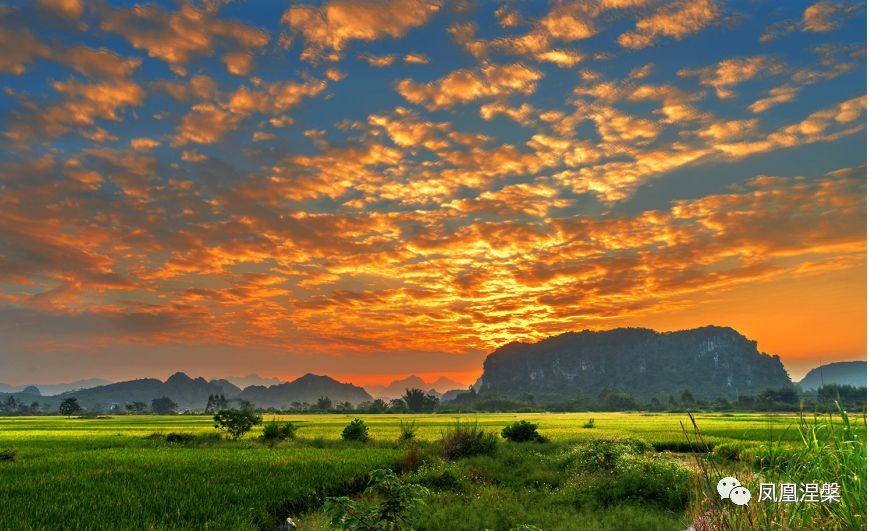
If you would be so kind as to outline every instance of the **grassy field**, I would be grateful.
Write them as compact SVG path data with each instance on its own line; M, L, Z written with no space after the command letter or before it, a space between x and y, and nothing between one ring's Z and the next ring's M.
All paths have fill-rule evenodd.
M690 468L688 456L677 453L688 448L680 423L689 422L685 414L595 413L564 414L482 414L463 417L494 433L520 418L536 422L549 444L500 443L496 454L449 462L438 459L437 440L458 418L450 415L360 415L370 427L372 442L365 444L340 441L341 430L354 416L328 414L277 417L298 423L297 440L270 447L258 441L259 427L237 442L217 438L209 416L120 416L103 419L44 417L0 418L0 449L16 448L15 461L0 461L0 528L272 528L281 519L292 514L305 527L319 527L323 522L317 511L325 496L359 494L372 470L379 468L408 469L406 476L432 489L427 510L417 518L417 529L509 529L526 523L547 528L679 529L687 525L685 506L630 483L677 477ZM794 415L709 414L696 417L705 439L713 444L737 441L775 442L788 445L801 443ZM585 448L583 441L637 437L661 451L648 460L627 456L617 481L613 473L593 475L577 464L577 448ZM408 447L397 442L400 422L415 420L418 456L408 465ZM194 443L173 445L153 433L195 433ZM588 492L586 485L606 480L599 488L629 498L623 502L602 499L601 494ZM580 427L593 417L594 429Z

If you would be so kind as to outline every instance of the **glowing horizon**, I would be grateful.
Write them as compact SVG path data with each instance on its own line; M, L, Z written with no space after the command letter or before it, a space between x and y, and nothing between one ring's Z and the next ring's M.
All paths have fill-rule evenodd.
M473 383L487 353L510 341L533 341L568 331L639 326L665 331L709 325L731 326L782 361L794 380L822 362L866 359L866 18L863 4L816 2L773 3L672 0L621 0L546 2L447 2L436 0L333 0L288 6L211 1L195 3L44 0L0 10L2 105L0 183L0 382L18 385L96 377L117 380L184 372L211 377L254 374L289 379L311 372L371 386L414 374Z

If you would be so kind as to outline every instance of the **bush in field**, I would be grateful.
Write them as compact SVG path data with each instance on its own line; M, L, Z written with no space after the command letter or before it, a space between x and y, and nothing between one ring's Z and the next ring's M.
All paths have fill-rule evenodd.
M652 450L651 446L638 439L626 438L624 439L590 441L579 445L569 454L568 462L581 470L590 471L613 470L618 466L620 459L627 455L639 455Z
M592 418L582 425L582 428L587 429L591 429L595 428L595 420Z
M458 463L448 462L438 460L435 462L424 464L408 476L410 481L420 484L437 491L443 491L466 492L471 488L471 483L466 474L462 465Z
M400 434L399 435L399 441L405 442L414 440L416 436L416 430L417 432L416 421L412 420L407 422L401 421L399 423Z
M214 415L215 428L225 431L231 439L237 440L255 426L261 423L262 418L251 410L222 410Z
M348 424L342 431L342 439L349 441L356 441L365 442L370 439L368 427L362 419L356 418Z
M179 444L187 444L193 442L195 438L194 434L186 433L179 433L174 432L166 434L165 438L168 443Z
M371 473L369 485L364 492L366 498L375 500L374 503L365 503L345 497L327 498L322 509L329 521L330 527L346 530L389 530L412 529L412 515L424 505L424 499L429 493L427 489L419 485L403 483L390 469L378 469Z
M17 449L13 448L8 448L6 449L0 450L0 461L15 461L17 454Z
M743 453L747 451L753 452L757 449L759 445L740 441L734 441L717 444L712 451L713 456L726 460L740 460Z
M467 422L457 421L453 426L441 434L441 443L443 455L446 459L453 459L494 453L497 447L497 439L494 433L487 432L480 428L476 422Z
M504 438L516 442L545 442L546 438L539 434L537 430L538 425L525 420L521 420L507 426L502 430L501 435Z
M605 474L596 473L588 475L585 480L579 483L576 497L581 502L606 506L636 503L653 504L674 512L681 512L685 510L691 497L692 473L687 469L677 464L652 456L627 453L617 457L617 465Z
M293 422L282 422L275 420L273 420L264 424L263 431L261 438L263 441L270 442L275 442L293 439L298 428Z

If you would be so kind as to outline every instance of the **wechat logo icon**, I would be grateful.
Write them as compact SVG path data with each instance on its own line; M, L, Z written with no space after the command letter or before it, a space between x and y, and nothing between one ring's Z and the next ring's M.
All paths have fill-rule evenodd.
M727 476L721 479L717 485L717 490L722 499L730 499L730 501L736 505L745 506L751 499L751 493L747 488L742 486L736 478Z

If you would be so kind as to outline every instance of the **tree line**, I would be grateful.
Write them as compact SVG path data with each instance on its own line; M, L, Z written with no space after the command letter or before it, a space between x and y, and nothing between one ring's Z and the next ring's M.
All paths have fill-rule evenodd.
M105 413L116 414L154 414L161 415L183 413L195 414L202 413L210 414L229 409L276 413L430 413L570 411L658 411L662 412L703 411L765 411L834 410L836 402L847 409L866 411L866 388L847 385L827 384L812 392L801 392L794 386L766 390L756 395L739 395L734 401L721 397L711 401L698 398L688 388L678 393L642 401L617 388L608 388L591 398L582 396L558 401L539 402L530 394L513 397L479 394L472 388L458 394L454 400L443 402L436 396L415 388L407 389L402 397L390 400L376 399L355 405L347 401L335 402L325 396L318 398L315 403L293 402L282 408L259 408L247 400L227 399L223 394L210 394L203 409L180 410L178 404L168 396L156 397L149 402L135 401L109 408L97 406L84 409L75 397L64 398L57 408L35 402L27 404L10 395L0 403L0 416L57 414L68 416Z

